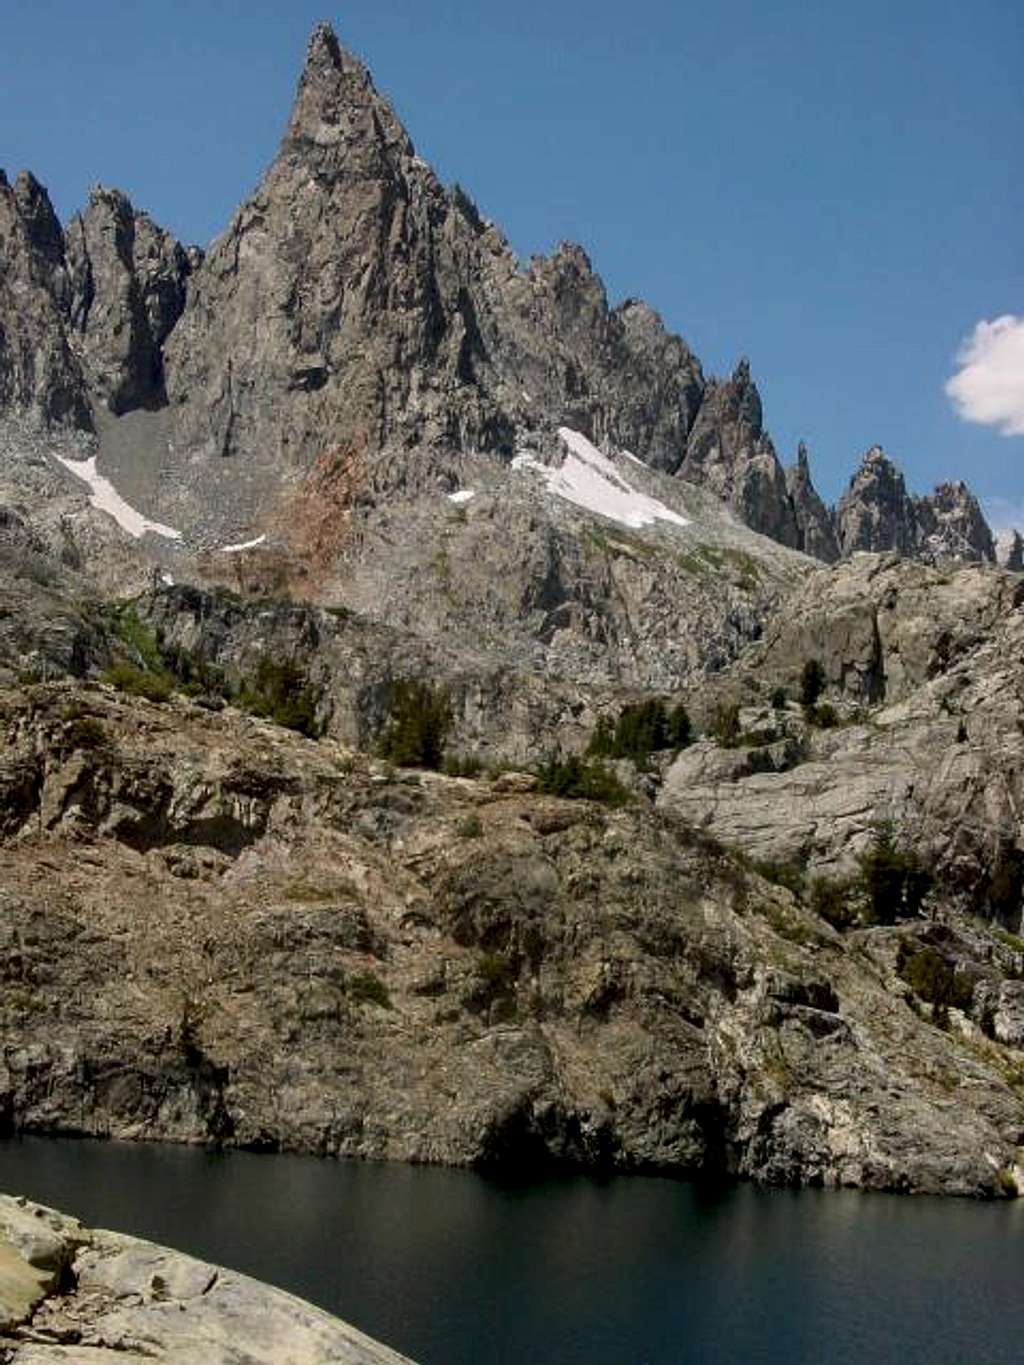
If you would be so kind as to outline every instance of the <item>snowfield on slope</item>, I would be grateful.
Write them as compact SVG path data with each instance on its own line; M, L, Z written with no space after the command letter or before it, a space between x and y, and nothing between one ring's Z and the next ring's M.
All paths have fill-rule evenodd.
M77 478L86 483L90 489L90 502L93 507L110 515L132 538L139 539L148 532L179 542L183 534L177 529L149 520L124 500L109 479L98 473L96 455L80 461L55 454L55 459Z
M682 526L690 525L690 521L658 500L633 488L618 472L613 462L592 444L587 437L567 427L560 427L557 433L569 450L560 468L553 468L543 463L528 451L521 452L514 458L512 466L515 470L533 470L543 477L550 492L577 506L633 529L639 529L660 520Z

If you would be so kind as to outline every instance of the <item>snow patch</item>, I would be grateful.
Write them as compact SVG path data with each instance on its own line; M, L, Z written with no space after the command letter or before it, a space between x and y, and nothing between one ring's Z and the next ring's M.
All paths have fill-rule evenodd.
M471 500L475 495L475 490L469 489L461 489L448 495L448 500L456 504L464 504Z
M126 502L107 478L97 472L97 456L79 461L56 455L58 462L90 487L90 504L97 509L107 513L132 537L138 539L148 532L173 540L180 541L183 534L177 529L149 520Z
M256 548L264 543L267 539L266 532L249 541L241 543L220 547L220 553L237 553Z
M555 469L544 464L529 452L521 452L513 459L512 466L515 470L531 469L542 475L550 492L582 508L633 529L638 529L660 520L681 526L690 525L689 520L656 499L635 489L618 473L614 463L592 444L583 434L562 426L557 433L569 450L560 468Z

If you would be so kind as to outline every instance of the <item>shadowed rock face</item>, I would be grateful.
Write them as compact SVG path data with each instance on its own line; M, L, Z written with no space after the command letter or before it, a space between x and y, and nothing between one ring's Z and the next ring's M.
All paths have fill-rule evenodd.
M72 220L67 233L67 265L71 287L69 318L72 332L80 338L93 394L114 413L121 413L137 407L155 406L163 401L162 346L184 308L186 286L195 258L145 214L136 212L124 193L99 186L93 190L87 209Z
M90 430L92 422L86 381L78 361L67 341L63 317L69 296L69 285L63 261L63 235L45 190L28 172L22 172L12 188L0 171L0 409L18 409L43 422L66 423Z

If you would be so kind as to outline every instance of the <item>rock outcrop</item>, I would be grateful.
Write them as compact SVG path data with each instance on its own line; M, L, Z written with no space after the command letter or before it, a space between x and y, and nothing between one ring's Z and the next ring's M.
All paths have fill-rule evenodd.
M395 771L326 740L317 744L268 723L178 700L161 706L67 685L5 695L2 797L2 1112L14 1130L91 1133L477 1165L520 1171L559 1162L606 1169L736 1173L773 1183L819 1183L968 1194L1000 1193L1014 1163L1024 1109L1002 1044L945 1033L918 1013L895 967L901 931L846 937L671 814L544 797L526 773L471 780ZM992 960L972 972L998 994L1000 944L986 938Z
M786 471L786 487L792 506L797 529L799 546L805 554L827 563L834 563L839 557L839 549L832 517L813 485L806 445L802 441L798 448L796 463Z
M842 554L848 556L858 551L879 552L893 551L904 556L914 555L917 547L917 533L913 501L907 491L902 474L879 446L872 446L836 507L837 537Z
M92 421L87 385L80 364L68 342L63 319L71 295L63 257L63 234L44 188L28 172L22 172L12 187L0 171L0 412L11 408L40 421L91 429Z
M751 377L749 364L744 358L729 379L710 384L687 443L685 457L678 470L679 476L712 491L731 507L746 525L778 542L799 549L802 543L784 472L762 424L762 407L759 392Z
M1024 802L1024 720L1021 660L1024 649L1024 589L1018 577L987 567L936 568L917 563L862 555L812 577L746 658L737 664L729 683L751 708L745 723L752 736L750 747L729 751L707 742L679 756L658 799L749 855L821 871L850 870L884 825L899 831L940 880L946 905L999 921L1015 934L1022 930L1020 802ZM811 658L820 662L839 715L828 729L809 723L797 709L771 711L767 694L779 686L795 697L802 667Z
M1001 567L1014 572L1024 571L1024 540L1018 530L1011 528L1000 533L996 540L995 551L997 561Z
M198 458L215 480L221 456L236 456L266 501L286 476L308 470L331 449L403 450L402 468L388 477L415 484L445 452L489 453L509 461L519 447L555 451L554 428L563 423L666 469L677 466L704 387L699 364L682 341L667 334L656 314L632 301L610 311L602 285L581 248L567 246L521 270L506 240L457 187L447 190L419 157L388 102L377 92L365 67L323 25L313 34L290 122L276 159L256 193L240 210L191 283L188 304L166 347L167 383L183 458Z
M995 543L977 499L963 481L939 483L931 495L915 499L915 515L918 553L940 559L951 559L967 562L996 563Z
M345 1323L288 1294L223 1267L212 1266L176 1251L114 1232L85 1227L78 1220L22 1198L0 1194L0 1350L8 1365L55 1365L76 1360L138 1365L155 1358L179 1365L230 1365L243 1359L251 1365L278 1365L283 1359L298 1365L411 1365L411 1361Z
M903 556L990 563L995 563L995 548L991 533L976 498L962 481L940 483L931 495L914 498L909 495L901 472L877 445L870 449L835 510L836 529L841 552L847 556L860 551L895 552Z
M93 395L115 414L136 408L158 406L163 400L162 347L184 308L187 281L199 256L189 253L146 214L137 212L122 192L98 185L91 193L88 208L72 220L66 235L67 269L70 281L69 323L73 334L79 338Z

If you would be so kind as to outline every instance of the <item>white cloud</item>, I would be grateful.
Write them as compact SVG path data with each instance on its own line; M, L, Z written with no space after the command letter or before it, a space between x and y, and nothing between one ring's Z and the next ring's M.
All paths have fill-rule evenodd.
M978 323L970 337L966 339L957 356L958 372L946 382L945 390L963 420L997 427L1003 435L1024 435L1024 318L1006 314L990 322L984 320Z

